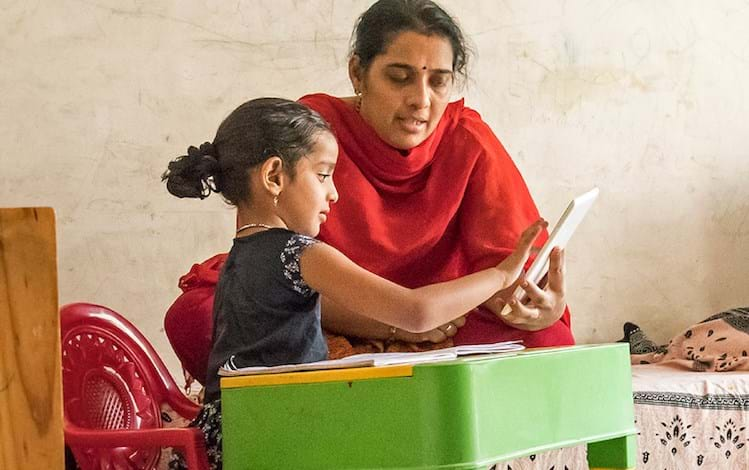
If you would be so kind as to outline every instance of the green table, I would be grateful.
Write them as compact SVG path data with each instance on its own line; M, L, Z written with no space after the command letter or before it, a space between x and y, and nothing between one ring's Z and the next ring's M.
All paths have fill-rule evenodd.
M228 470L249 469L481 469L497 462L557 448L587 443L590 468L626 469L635 467L635 433L628 344L608 344L529 350L511 355L489 355L428 364L225 378L221 380L222 392L224 469Z

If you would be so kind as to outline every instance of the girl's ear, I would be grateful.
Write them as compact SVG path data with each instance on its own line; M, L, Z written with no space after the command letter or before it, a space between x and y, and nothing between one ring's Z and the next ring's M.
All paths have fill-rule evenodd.
M348 69L349 77L355 92L357 95L363 92L363 87L364 85L363 80L364 72L362 68L359 56L355 54L353 54L350 59L348 65Z
M286 174L283 161L280 157L272 156L265 161L261 166L260 173L263 187L270 192L272 196L278 196L284 188L286 184Z

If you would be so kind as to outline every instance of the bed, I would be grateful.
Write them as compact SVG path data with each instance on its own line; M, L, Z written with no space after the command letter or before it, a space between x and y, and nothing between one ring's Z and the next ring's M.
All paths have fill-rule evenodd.
M699 372L683 371L664 365L633 365L633 384L636 424L639 431L638 440L638 469L686 469L695 468L718 469L749 469L749 372L743 371L721 372Z
M749 371L715 372L696 372L678 369L665 364L632 365L633 391L636 425L638 432L637 469L678 470L698 469L721 470L749 470ZM586 470L585 447L575 447L513 460L495 465L494 470Z

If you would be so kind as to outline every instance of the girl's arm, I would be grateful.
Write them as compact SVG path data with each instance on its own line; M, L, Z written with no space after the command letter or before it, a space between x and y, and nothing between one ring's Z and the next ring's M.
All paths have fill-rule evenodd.
M361 268L336 249L324 243L319 243L304 250L300 258L301 276L309 286L342 307L378 321L412 332L425 332L462 315L489 299L494 293L508 286L518 278L529 255L533 241L547 223L540 219L524 231L514 252L497 266L474 273L454 280L412 289L405 288Z
M377 340L387 340L390 336L390 326L368 317L360 315L341 306L325 296L321 296L321 305L322 323L324 328L332 332L343 335L348 335Z
M376 340L396 340L411 343L419 343L424 342L439 343L456 334L460 327L464 326L465 318L460 317L429 331L421 333L412 333L398 327L393 336L391 326L348 310L335 303L326 297L321 297L321 304L322 324L325 329L334 333L346 336L354 336Z

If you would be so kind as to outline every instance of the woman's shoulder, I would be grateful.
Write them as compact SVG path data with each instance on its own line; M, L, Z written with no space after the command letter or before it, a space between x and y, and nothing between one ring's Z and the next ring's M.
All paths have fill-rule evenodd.
M352 106L346 98L341 98L322 93L307 94L298 99L299 102L311 108L324 116L332 114L341 114L353 108Z
M454 121L452 132L452 138L459 141L467 143L469 146L480 148L485 151L492 151L489 153L496 153L493 151L500 150L501 154L506 154L503 146L489 125L484 121L479 112L472 108L465 105L463 99L449 104L446 113L449 113Z
M462 99L449 104L445 114L450 113L453 118L456 122L455 129L479 137L486 133L494 134L488 124L484 121L479 112L465 104L463 99Z
M303 96L298 99L299 102L309 106L312 105L321 105L319 104L328 105L330 104L341 99L324 93L314 93L312 94L308 94Z

